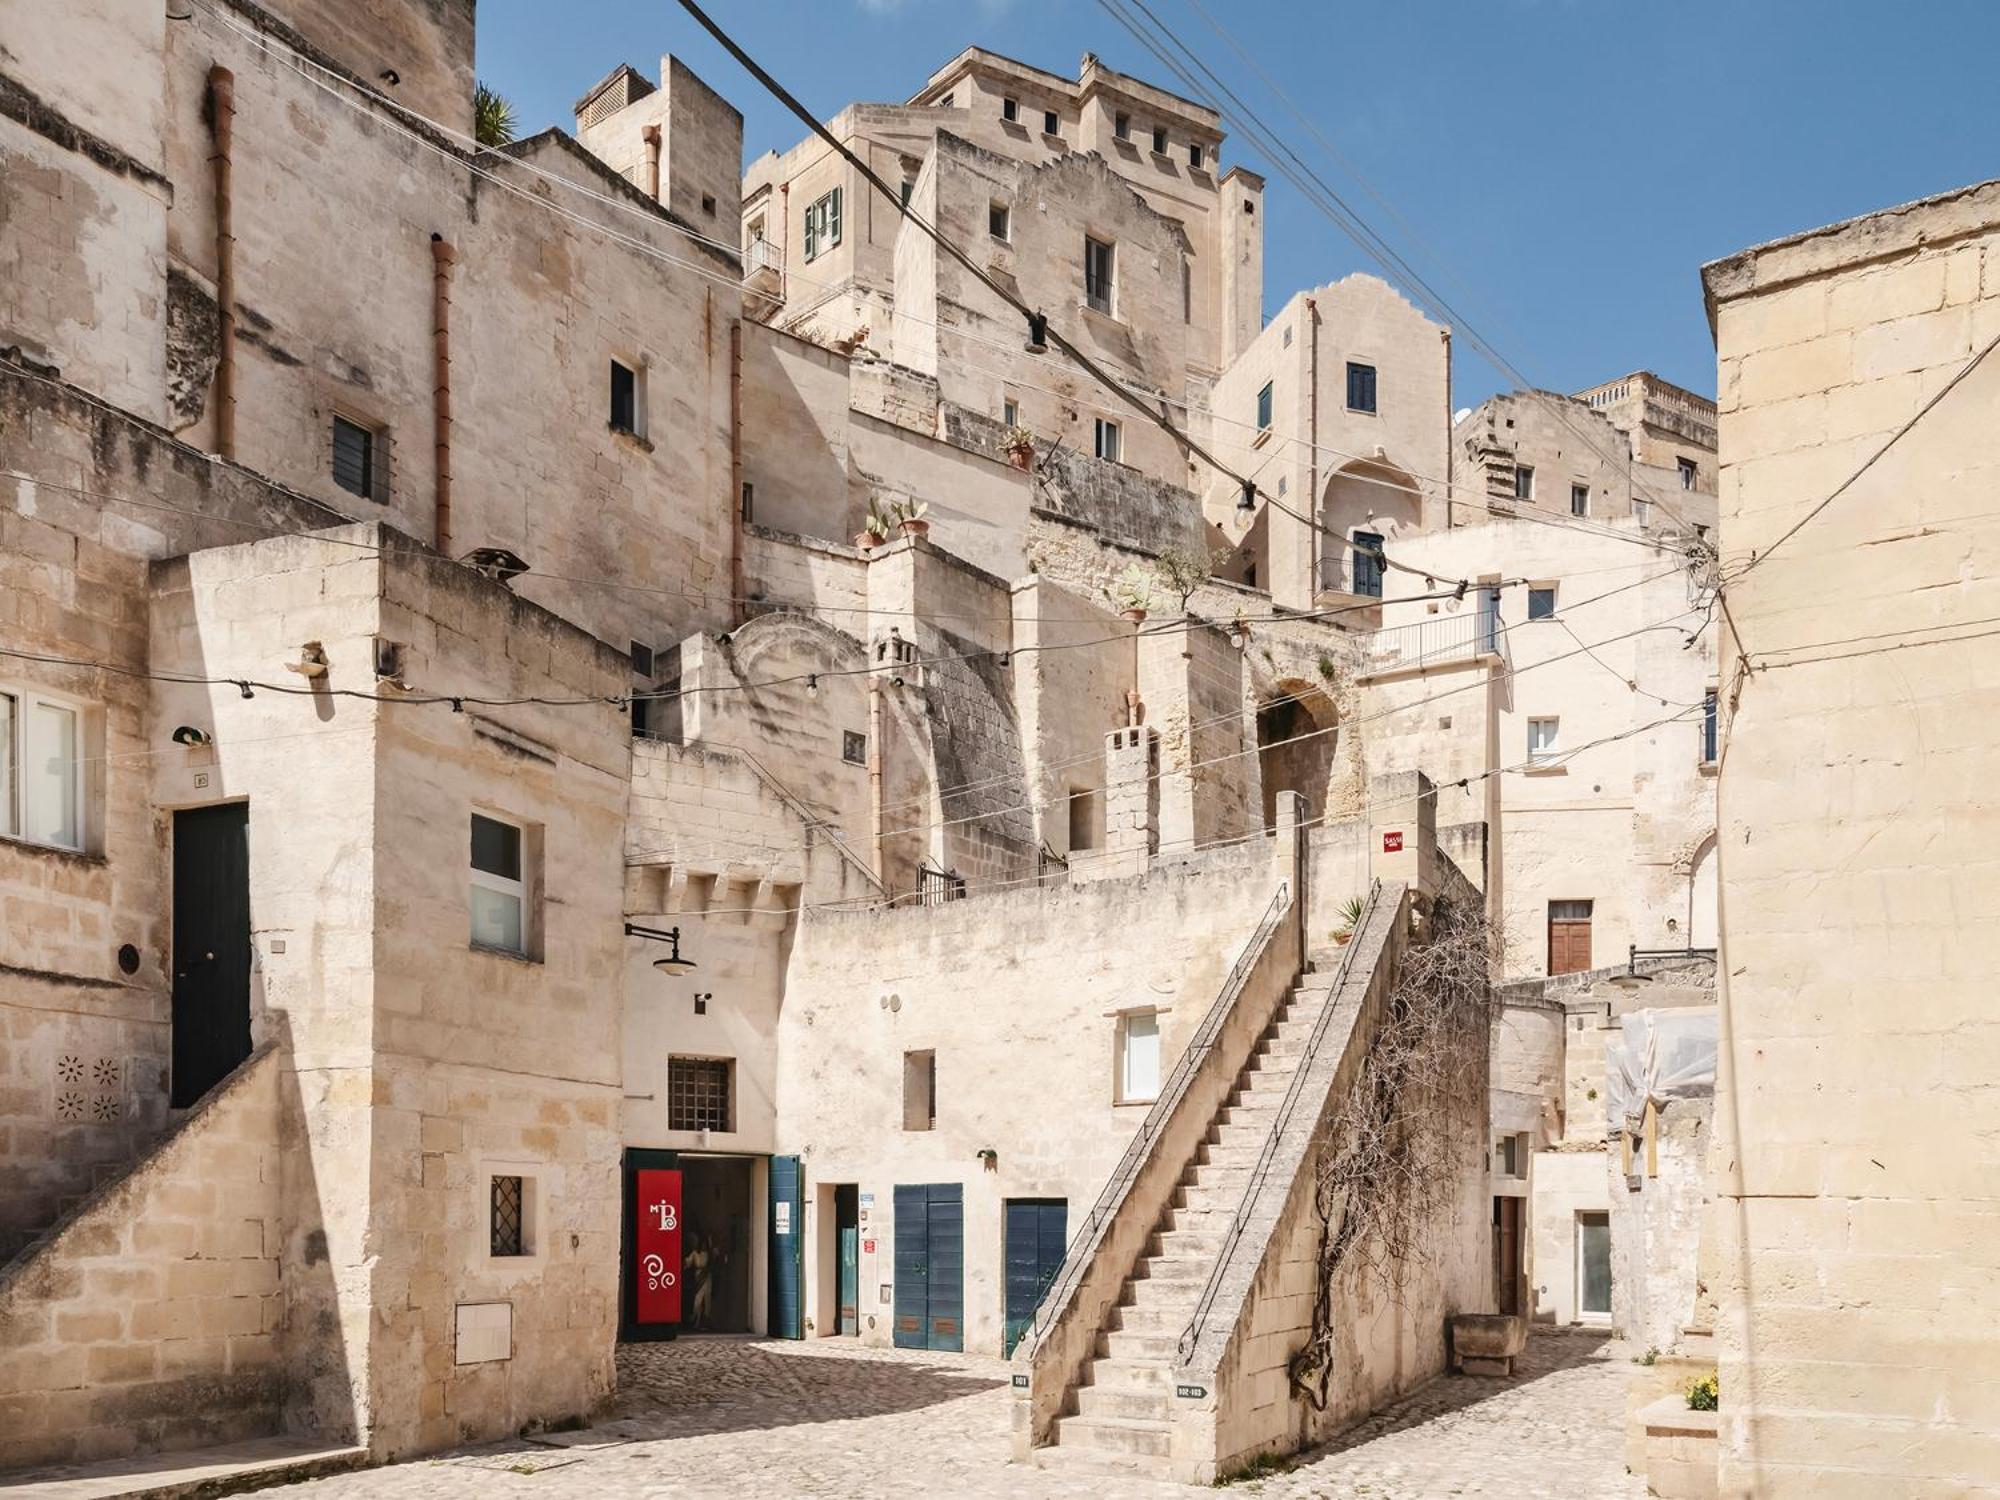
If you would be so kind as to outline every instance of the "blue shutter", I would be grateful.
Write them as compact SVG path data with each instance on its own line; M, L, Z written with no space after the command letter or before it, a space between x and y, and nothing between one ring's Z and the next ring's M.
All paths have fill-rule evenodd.
M1383 565L1381 549L1383 538L1380 534L1358 530L1352 534L1352 572L1355 594L1370 597L1381 597L1383 590Z
M1006 1204L1003 1331L1003 1354L1010 1355L1031 1325L1043 1295L1061 1270L1066 1250L1066 1200L1011 1200Z
M769 1186L771 1209L769 1332L773 1338L798 1339L804 1338L802 1282L803 1208L803 1176L800 1158L793 1156L773 1156L770 1161Z
M893 1196L894 1230L893 1342L896 1347L925 1349L928 1289L928 1190L922 1185L896 1185Z
M956 1184L930 1186L928 1190L928 1226L927 1347L936 1350L963 1352L963 1223L962 1188Z
M836 245L840 243L841 235L841 209L842 189L837 187L832 190L828 198L826 237L829 245Z

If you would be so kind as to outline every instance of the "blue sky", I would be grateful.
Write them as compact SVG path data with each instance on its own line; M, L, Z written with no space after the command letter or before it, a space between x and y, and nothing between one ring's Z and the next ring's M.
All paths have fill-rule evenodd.
M1699 264L1765 239L2000 175L2000 120L1990 71L2000 51L2000 4L1992 0L1916 0L1896 6L1852 0L1290 0L1270 4L1201 0L1346 159L1331 160L1184 0L1148 3L1533 384L1572 390L1645 366L1702 392L1713 392L1713 352L1701 304ZM1117 68L1187 93L1091 0L710 0L710 12L824 119L852 100L900 101L965 44L979 44L1071 77L1086 49ZM574 98L621 60L655 76L659 55L672 51L745 112L745 155L794 144L803 130L669 0L479 0L479 74L514 102L523 132L571 122ZM1266 308L1299 289L1373 264L1250 149L1231 139L1222 159L1267 173ZM1459 334L1455 401L1468 405L1509 384Z

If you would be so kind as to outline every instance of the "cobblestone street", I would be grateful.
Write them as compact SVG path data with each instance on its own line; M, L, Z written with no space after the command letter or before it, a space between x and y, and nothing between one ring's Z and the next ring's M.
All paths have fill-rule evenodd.
M440 1458L309 1482L282 1491L301 1500L489 1500L649 1500L653 1497L946 1496L1100 1500L1104 1497L1188 1497L1203 1491L1059 1464L1046 1469L1008 1463L1008 1368L996 1359L787 1343L694 1339L622 1350L616 1412L589 1432L487 1446ZM1638 1500L1644 1485L1625 1475L1619 1453L1626 1366L1596 1335L1538 1333L1512 1382L1447 1377L1311 1455L1293 1470L1242 1483L1239 1492L1276 1499L1428 1500L1453 1496L1558 1497L1562 1500Z

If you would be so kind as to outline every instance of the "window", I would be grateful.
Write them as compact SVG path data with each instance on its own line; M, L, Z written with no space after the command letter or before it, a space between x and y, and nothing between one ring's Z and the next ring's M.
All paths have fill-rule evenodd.
M83 711L80 706L44 697L30 690L0 690L0 834L71 850L82 850L84 840Z
M1558 717L1531 717L1527 723L1527 738L1528 758L1531 765L1547 764L1555 760L1558 753L1557 749L1559 722Z
M754 521L754 484L749 481L745 481L742 486L741 500L740 504L742 520L747 523Z
M1590 491L1588 486L1573 483L1570 487L1570 511L1573 516L1584 517L1590 514Z
M701 197L701 206L703 213L713 218L716 212L716 200L713 195L704 193Z
M1273 384L1267 381L1258 392L1256 407L1256 424L1260 433L1268 432L1272 427Z
M1204 148L1199 142L1190 142L1188 150L1189 163L1192 168L1199 169L1204 166Z
M610 409L609 424L611 429L637 435L640 429L638 423L638 378L634 370L613 359L610 368Z
M841 239L841 188L835 188L811 204L805 215L804 256L809 261L823 252L839 244Z
M910 1131L926 1131L934 1129L936 1124L936 1059L934 1050L906 1051L903 1055L903 1129Z
M1555 618L1556 613L1556 588L1553 584L1546 586L1530 586L1528 593L1528 620L1533 621Z
M1118 422L1099 417L1095 422L1095 457L1110 462L1119 462L1121 451L1121 430Z
M1377 411L1377 388L1376 369L1371 365L1347 362L1347 405L1349 410L1370 413Z
M1256 212L1256 205L1254 200L1245 199L1243 203L1243 211L1246 216L1254 216Z
M937 107L944 108L950 108L954 106L954 95L948 93L940 98Z
M630 660L634 675L649 680L654 676L655 654L651 647L635 640L630 642Z
M1019 105L1016 99L1008 97L1002 99L1002 120L1009 122L1017 122L1019 117Z
M1607 1212L1582 1212L1577 1215L1577 1310L1579 1321L1607 1322L1611 1315L1611 1240Z
M1385 562L1382 546L1384 539L1381 534L1357 530L1351 535L1353 592L1358 595L1377 598L1382 597Z
M335 482L358 497L380 503L387 503L387 487L378 471L378 432L338 414L332 418L332 471Z
M1084 274L1087 305L1094 310L1109 314L1113 308L1114 246L1109 243L1086 237L1084 255Z
M865 765L867 757L866 752L866 737L864 733L851 730L844 730L842 741L842 760L853 765Z
M494 1257L521 1257L530 1254L526 1220L526 1185L523 1176L495 1174L490 1180L489 1201L489 1254Z
M1003 399L1002 414L1002 423L1010 429L1019 426L1019 410L1018 403L1013 397Z
M1060 120L1056 111L1045 111L1043 118L1043 131L1045 135L1054 136L1060 133Z
M733 1128L731 1102L734 1060L724 1059L670 1056L668 1073L668 1126L669 1130L729 1133Z
M1634 497L1633 504L1633 511L1635 519L1642 529L1650 528L1652 517L1652 505L1650 501L1644 498Z
M910 202L914 187L914 181L906 176L901 181L899 189L899 202L901 206L906 208Z
M1007 204L993 201L989 206L989 234L996 239L1006 242L1010 237L1010 210Z
M1711 688L1704 693L1701 738L1701 764L1714 765L1718 758L1719 701L1717 689Z
M470 819L470 853L471 941L474 946L517 954L526 954L526 887L523 871L523 827L476 811Z
M1591 928L1594 903L1589 900L1557 900L1548 902L1548 972L1551 976L1588 970L1591 966Z
M1073 788L1068 795L1069 852L1087 851L1098 847L1097 820L1097 794L1092 788Z
M1120 1018L1118 1041L1119 1070L1117 1103L1151 1103L1159 1092L1161 1051L1158 1013L1150 1011L1128 1013Z
M1523 1133L1511 1133L1501 1137L1496 1143L1496 1170L1499 1175L1510 1177L1525 1177L1529 1153L1527 1135Z
M1698 466L1695 460L1682 457L1676 459L1681 489L1691 491L1697 487L1698 477Z
M1155 126L1152 133L1152 149L1154 153L1165 156L1168 150L1168 133L1165 127Z
M1514 493L1517 499L1532 500L1534 491L1534 467L1516 463Z
M1128 113L1119 112L1114 115L1114 137L1121 141L1130 140L1130 118Z

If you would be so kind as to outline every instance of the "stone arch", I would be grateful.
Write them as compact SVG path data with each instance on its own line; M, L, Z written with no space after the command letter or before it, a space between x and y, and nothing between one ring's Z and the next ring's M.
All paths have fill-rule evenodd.
M1281 791L1297 791L1305 798L1307 817L1318 817L1325 812L1336 764L1338 713L1332 700L1321 687L1296 677L1280 679L1271 695L1261 701L1255 713L1263 819L1265 828L1275 828L1277 797Z
M1687 943L1690 948L1714 948L1718 947L1719 917L1718 865L1716 838L1712 834L1698 846L1690 866L1688 888Z
M1386 542L1422 529L1422 495L1415 478L1385 458L1354 460L1330 475L1321 494L1318 519L1323 532L1319 540L1320 574L1317 584L1320 591L1375 596L1380 594L1380 566L1362 559L1349 544L1358 535L1379 537Z

